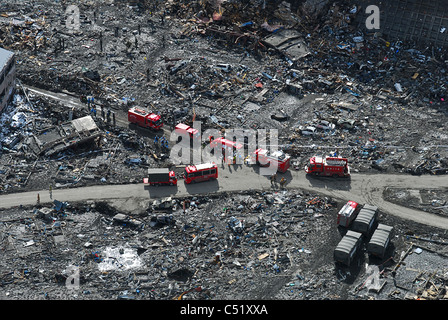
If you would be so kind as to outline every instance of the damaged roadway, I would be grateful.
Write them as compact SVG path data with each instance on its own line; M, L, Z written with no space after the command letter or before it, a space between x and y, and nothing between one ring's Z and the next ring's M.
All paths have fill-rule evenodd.
M445 50L396 41L380 33L368 33L358 29L362 10L348 1L319 1L323 8L308 11L304 5L317 1L243 1L218 1L78 1L82 16L80 32L71 33L66 27L66 1L39 0L27 5L7 0L0 4L0 37L2 45L15 52L18 84L15 98L2 115L0 169L0 299L163 300L275 299L282 300L362 299L366 300L447 299L447 243L446 175L448 166L447 105L444 88L447 79ZM165 150L153 143L156 133L129 125L126 110L136 104L161 114L166 121L163 134L168 137L174 123L201 121L203 128L278 128L281 149L292 156L292 168L284 175L288 182L285 190L271 187L269 179L258 174L256 166L236 165L220 167L218 180L187 186L180 179L177 187L142 188L148 167L173 167ZM346 230L336 226L336 214L348 199L379 206L379 221L395 228L386 259L371 258L363 247L351 268L342 267L334 263L333 251ZM102 135L50 155L30 153L28 137L40 137L90 115ZM334 153L348 157L352 171L351 180L307 177L302 169L312 155ZM68 289L69 266L80 267L80 290ZM379 287L371 288L367 282L372 265L380 268ZM84 97L94 96L98 114L91 114ZM111 109L117 122L108 121L101 112ZM315 126L315 134L303 135L303 127Z

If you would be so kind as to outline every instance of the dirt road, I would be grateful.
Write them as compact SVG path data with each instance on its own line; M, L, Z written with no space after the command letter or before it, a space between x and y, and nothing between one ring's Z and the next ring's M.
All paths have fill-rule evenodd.
M145 189L142 184L110 185L101 185L86 187L53 190L51 200L49 190L0 195L0 208L8 208L23 205L36 205L38 193L41 203L53 202L53 199L70 202L90 200L134 199L136 201L149 200L166 196L178 197L198 194L222 192L234 192L242 190L272 190L269 178L259 174L256 166L236 166L220 168L218 180L189 185L180 180L178 186L166 187L153 187ZM430 226L444 229L448 229L448 218L413 209L408 208L393 204L383 199L383 192L386 187L410 188L414 189L425 188L448 188L448 179L444 176L419 176L384 174L353 174L351 180L327 178L315 178L309 177L302 171L291 171L279 176L279 180L283 175L288 182L286 187L290 189L300 189L342 200L352 200L362 203L368 203L378 206L382 212Z

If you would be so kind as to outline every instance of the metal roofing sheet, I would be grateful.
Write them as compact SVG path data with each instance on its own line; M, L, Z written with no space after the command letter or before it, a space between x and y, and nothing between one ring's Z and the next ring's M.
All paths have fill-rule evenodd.
M2 71L7 64L9 60L13 57L14 54L15 53L2 48L0 48L0 71Z
M392 227L381 224L380 224L377 229L376 229L369 242L369 246L375 244L380 246L384 246L386 243L388 239L393 228Z
M337 246L335 250L335 252L341 252L349 254L353 249L362 235L360 233L352 231L348 231L344 237L341 240Z

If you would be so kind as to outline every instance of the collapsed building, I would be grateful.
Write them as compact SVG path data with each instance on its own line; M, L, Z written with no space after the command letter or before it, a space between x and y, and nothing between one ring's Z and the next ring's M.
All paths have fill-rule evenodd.
M42 155L46 157L49 157L66 149L76 147L77 145L91 141L101 136L102 132L95 123L91 116L86 116L62 124L58 126L51 127L37 135L31 135L24 143L24 145L27 150L29 155L36 157Z
M12 99L15 88L15 79L16 75L15 60L15 56L13 52L0 48L0 113Z

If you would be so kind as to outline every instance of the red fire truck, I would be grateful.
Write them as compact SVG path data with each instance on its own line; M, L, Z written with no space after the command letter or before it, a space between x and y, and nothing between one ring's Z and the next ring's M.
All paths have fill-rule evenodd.
M128 121L139 126L155 130L160 130L163 126L163 122L160 115L155 114L141 108L137 107L133 107L128 110Z
M186 166L184 174L185 183L189 184L192 183L200 182L218 178L218 168L216 164L212 162L213 163L208 163L196 165L190 165Z
M191 139L199 139L200 141L201 137L200 133L198 130L191 127L185 124L181 123L178 123L175 128L175 132L180 135L181 134L185 134L185 133L189 135Z
M282 173L286 172L290 166L290 156L282 151L280 150L270 153L267 149L260 148L255 151L253 155L255 162L263 166L268 166L272 164L277 166L277 170Z
M221 149L229 148L233 148L236 150L243 148L243 145L239 143L221 137L210 141L210 146L213 148L217 146L221 146L223 148Z
M342 207L338 213L337 218L337 225L339 225L347 228L350 224L356 217L357 214L359 210L358 209L359 204L356 202L350 200Z
M230 155L233 157L236 153L237 152L244 147L241 143L238 143L221 137L213 140L212 141L210 137L210 147L214 149L216 147L221 147L222 149L222 155L226 161L227 159L225 158L226 154L226 149L228 150L226 155ZM233 161L233 159L229 159L232 161Z
M346 158L336 157L326 157L324 158L319 156L315 156L310 158L309 164L305 168L305 172L308 174L318 176L346 177L350 177L350 169L348 165L348 161Z
M167 168L152 168L148 169L148 177L143 179L144 187L149 186L170 185L177 185L177 179L174 171L171 171Z

